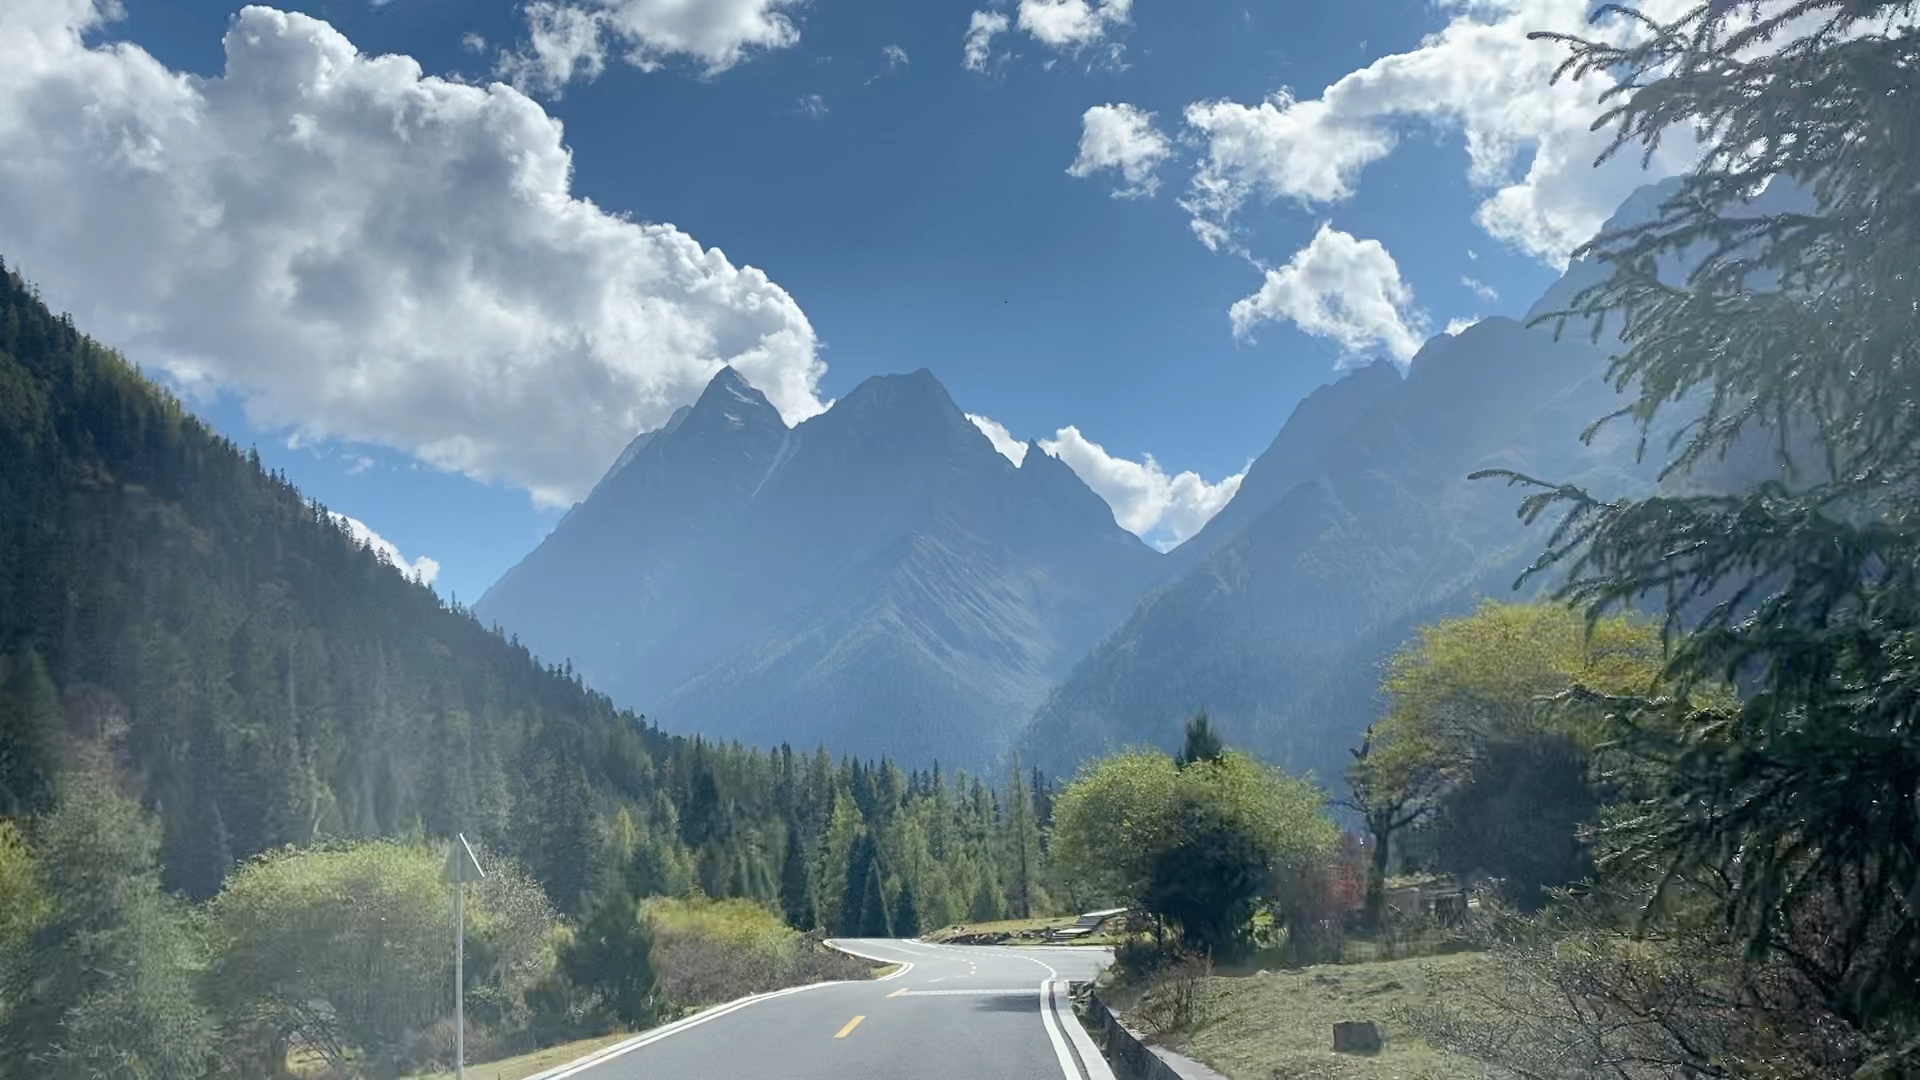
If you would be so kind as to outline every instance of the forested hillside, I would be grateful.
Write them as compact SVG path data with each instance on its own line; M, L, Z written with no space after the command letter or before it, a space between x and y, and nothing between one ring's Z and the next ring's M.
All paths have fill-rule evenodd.
M867 910L843 901L849 880L888 899L882 926L908 886L919 915L935 920L1024 908L1033 886L1019 854L1034 817L1008 813L980 780L802 753L752 750L667 736L587 687L569 668L547 665L361 547L321 507L198 420L128 363L47 310L19 275L0 270L0 680L0 817L30 818L53 804L57 776L90 749L108 754L117 785L160 821L164 881L193 898L212 896L236 861L282 845L384 835L465 833L522 860L562 910L575 910L598 870L612 823L624 821L636 891L782 899L797 925L843 929L837 920ZM1018 807L1038 778L1020 776Z

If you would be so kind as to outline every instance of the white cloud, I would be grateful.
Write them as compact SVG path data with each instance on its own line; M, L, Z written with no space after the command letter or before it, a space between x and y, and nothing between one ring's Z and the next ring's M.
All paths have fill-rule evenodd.
M799 41L799 32L783 9L797 6L802 0L590 0L574 3L558 0L536 0L525 7L529 36L519 49L502 56L499 72L522 88L555 94L573 79L589 80L600 75L609 52L644 70L653 71L670 59L684 58L700 64L707 74L717 74L743 61L750 53L790 47Z
M572 80L592 81L605 70L606 50L603 41L603 15L593 9L536 0L526 5L524 12L528 27L528 38L518 50L501 54L495 72L523 91L556 94Z
M1168 550L1192 536L1233 497L1244 477L1245 470L1211 485L1191 470L1170 476L1150 454L1137 462L1115 456L1085 437L1075 426L1059 428L1052 438L1037 440L1041 451L1062 461L1110 506L1119 525L1162 550ZM1012 435L1005 426L985 416L970 413L966 416L992 443L995 449L1017 466L1024 466L1030 445Z
M1284 267L1267 270L1261 290L1231 305L1230 317L1236 336L1245 339L1262 321L1289 320L1305 333L1335 339L1352 360L1362 360L1367 349L1378 347L1397 360L1407 361L1420 349L1425 323L1424 316L1412 306L1413 296L1390 253L1375 239L1360 240L1323 222L1308 246L1296 252Z
M1101 170L1111 169L1119 173L1122 182L1113 192L1113 196L1127 198L1152 195L1160 184L1155 172L1170 154L1168 139L1152 125L1153 114L1144 112L1131 104L1095 105L1087 109L1082 118L1083 129L1076 158L1067 171L1072 176L1086 178Z
M797 108L804 115L814 120L824 116L829 112L829 108L822 95L815 93L802 96L797 102Z
M906 66L910 63L910 58L906 50L898 44L888 44L882 48L882 56L883 62L888 70L893 70Z
M1012 436L1005 426L987 417L968 413L967 418L991 441L995 450L1004 456L1016 466L1021 466L1029 449L1026 443Z
M1211 485L1191 470L1170 476L1149 453L1138 462L1111 455L1103 447L1086 438L1075 426L1060 428L1052 439L1038 440L1041 449L1067 463L1080 478L1110 505L1120 526L1167 551L1193 535L1233 497L1245 475L1245 470Z
M1009 19L1003 13L990 11L973 11L963 41L963 65L967 70L984 71L989 63L993 38L1007 31L1009 27Z
M1077 55L1090 47L1103 46L1106 59L1116 63L1121 46L1107 41L1112 32L1130 22L1133 0L1020 0L1012 20L999 11L977 10L972 13L963 46L963 65L969 70L984 71L990 62L993 37L1016 29L1056 53ZM1052 67L1052 59L1043 66Z
M1450 336L1456 336L1481 320L1477 317L1457 317L1450 320L1444 329L1445 333Z
M464 51L475 54L483 53L488 46L484 36L475 32L466 32L461 35L461 45Z
M1056 50L1071 52L1101 42L1110 31L1129 22L1133 0L1020 0L1018 8L1018 27L1043 44Z
M338 512L328 511L331 517L346 528L356 543L373 551L385 562L392 566L407 578L430 586L436 578L441 568L437 561L424 555L410 562L403 557L395 545L385 539L360 520Z
M1287 91L1252 106L1226 101L1198 102L1187 109L1187 123L1205 140L1205 154L1185 202L1199 237L1213 248L1228 247L1235 213L1251 198L1290 198L1314 206L1350 197L1363 168L1391 153L1407 120L1424 120L1464 136L1472 180L1484 193L1475 219L1489 234L1550 264L1562 264L1570 250L1591 236L1634 187L1687 168L1698 154L1691 137L1674 131L1644 172L1637 153L1623 154L1597 170L1592 163L1611 135L1590 130L1606 77L1554 82L1550 76L1566 54L1564 46L1526 38L1531 30L1563 30L1619 35L1627 32L1618 21L1594 29L1586 23L1590 0L1441 0L1453 19L1411 51L1384 56L1332 83L1316 99L1300 100ZM1670 15L1693 0L1652 0L1652 7Z
M1500 299L1497 290L1491 286L1469 275L1463 275L1460 280L1462 285L1472 291L1475 295L1488 302L1496 302Z
M574 196L559 124L531 100L500 83L484 88L425 77L407 56L365 57L323 21L255 6L241 10L226 37L226 72L210 79L176 73L133 44L84 45L103 17L85 0L0 5L0 249L59 309L193 393L219 387L239 394L255 426L398 448L435 467L525 488L544 506L579 499L635 432L661 425L676 406L692 401L723 362L733 364L793 422L822 410L815 390L824 367L805 313L781 287L670 226L635 222Z

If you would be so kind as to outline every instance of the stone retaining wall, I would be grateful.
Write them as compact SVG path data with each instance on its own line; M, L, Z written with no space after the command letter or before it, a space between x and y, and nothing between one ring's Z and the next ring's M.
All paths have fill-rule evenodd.
M1073 988L1076 1007L1086 1028L1100 1047L1119 1080L1184 1080L1169 1064L1153 1052L1136 1034L1125 1027L1107 1004L1089 990L1086 983L1074 983Z

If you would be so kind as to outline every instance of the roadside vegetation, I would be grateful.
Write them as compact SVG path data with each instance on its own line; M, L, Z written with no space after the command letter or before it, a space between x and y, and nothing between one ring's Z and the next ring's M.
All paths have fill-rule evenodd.
M1422 1035L1417 1019L1443 1005L1481 1009L1502 973L1486 954L1472 952L1445 956L1260 970L1236 977L1190 975L1156 980L1146 993L1128 987L1109 999L1132 1028L1237 1080L1272 1080L1275 1076L1321 1080L1445 1080L1482 1075L1482 1063L1437 1047ZM1374 1055L1335 1052L1329 1036L1335 1022L1373 1019L1384 1037L1383 1049Z
M1129 1004L1129 1020L1241 1077L1496 1075L1530 1080L1839 1077L1874 1080L1920 1075L1920 806L1920 738L1913 723L1920 617L1920 484L1912 344L1920 335L1916 276L1887 246L1920 222L1912 159L1913 4L1808 0L1803 3L1701 4L1664 23L1637 12L1640 45L1565 37L1567 77L1610 76L1601 122L1631 154L1684 127L1702 141L1703 158L1648 223L1599 238L1578 254L1606 271L1551 319L1613 346L1610 375L1632 404L1607 422L1637 426L1667 465L1660 493L1634 501L1512 472L1488 472L1526 490L1521 516L1553 524L1544 552L1522 580L1547 590L1541 604L1496 605L1422 629L1386 669L1380 718L1354 752L1347 804L1367 831L1358 901L1340 912L1339 957L1386 957L1470 946L1470 952L1271 972L1247 905L1291 939L1300 875L1275 857L1263 882L1222 852L1282 851L1247 815L1206 845L1218 875L1196 890L1208 905L1179 919L1154 892L1152 866L1116 858L1102 887L1160 911L1173 931L1166 941L1125 949L1106 992ZM1331 1054L1330 1021L1372 1020L1385 1041L1374 1053ZM1109 814L1110 834L1164 845L1161 815ZM1801 205L1769 214L1740 207L1771 180L1796 184ZM1121 765L1171 799L1180 786L1163 763L1142 758ZM1468 901L1395 887L1405 872L1443 875ZM1062 823L1100 788L1098 768L1060 796Z

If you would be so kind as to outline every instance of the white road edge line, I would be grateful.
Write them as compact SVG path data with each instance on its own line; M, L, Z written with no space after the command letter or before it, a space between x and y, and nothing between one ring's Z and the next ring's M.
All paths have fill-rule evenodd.
M878 982L890 981L904 975L914 967L914 963L900 961L894 958L879 956L853 949L832 939L827 939L822 942L828 947L849 955L881 963L900 965L897 971L871 981ZM531 1080L541 1080L541 1078L531 1078Z
M1069 1003L1063 1012L1061 1005L1062 990L1069 987L1067 983L1057 980L1052 983L1051 1001L1044 1005L1051 1008L1059 1022L1064 1028L1086 1071L1088 1080L1116 1080L1115 1075L1102 1053L1095 1045Z
M745 997L707 1009L690 1017L638 1034L633 1037L570 1062L527 1078L527 1080L564 1080L588 1069L706 1022L763 1001L800 992L838 985L849 985L844 979L802 985Z
M1117 1080L1105 1058L1095 1047L1077 1017L1072 1015L1062 1016L1058 1010L1057 988L1069 985L1055 968L1036 957L1023 955L1012 949L1002 949L1006 953L1040 966L1049 973L1050 979L1040 984L1042 1019L1067 1080L1082 1080L1082 1072L1074 1066L1074 1050L1084 1062L1086 1080ZM1063 1034L1073 1040L1073 1052L1069 1050Z
M1082 1080L1081 1073L1075 1065L1071 1052L1059 1026L1058 1019L1047 1005L1047 995L1053 980L1043 980L1039 986L1043 1024L1064 1076L1069 1080Z

